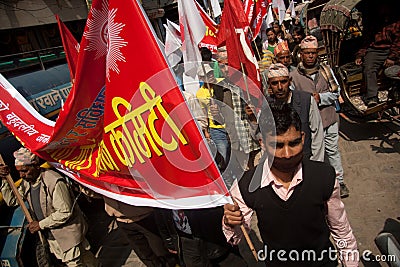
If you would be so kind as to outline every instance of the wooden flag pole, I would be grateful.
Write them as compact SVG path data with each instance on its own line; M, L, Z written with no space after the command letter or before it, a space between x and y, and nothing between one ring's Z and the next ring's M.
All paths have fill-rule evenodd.
M242 231L248 245L256 261L258 261L258 258L257 253L251 240L243 224L240 227ZM244 69L242 61L241 63L242 73L244 78L244 82L245 82L248 100L250 103L250 96L248 88L248 86L245 73L244 74ZM205 75L205 79L207 83L209 91L210 91L210 97L211 95L211 89L209 86L208 80L203 62L201 62L201 64L203 71Z
M253 42L256 49L256 51L260 59L262 59L261 55L257 46L255 39L256 39L250 27L248 27L249 31L251 35L252 41Z
M245 75L244 67L242 62L240 62L242 71L242 73L244 81L247 94L247 100L249 103L250 105L251 101L249 91L247 80L246 73Z
M254 246L243 224L240 227L242 231L248 245L256 261L258 262L258 256Z
M255 248L245 227L242 223L240 226L240 228L250 249L254 257L257 262L259 261L257 253ZM233 200L233 198L234 197L230 196L233 203L237 203Z
M255 40L257 38L254 38L253 41L254 45L256 49L256 51L260 59L260 61L262 61L262 57L260 53ZM267 85L267 82L264 75L263 76L260 70L260 75L265 85L266 83ZM249 26L249 30L251 34L252 38L254 37L250 27ZM263 83L261 86L262 90L263 88ZM242 72L243 70L243 65L242 67Z

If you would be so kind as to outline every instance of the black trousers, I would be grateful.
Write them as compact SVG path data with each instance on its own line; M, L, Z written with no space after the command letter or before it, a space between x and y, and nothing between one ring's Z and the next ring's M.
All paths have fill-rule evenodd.
M160 236L153 214L145 218L140 221L131 223L125 223L117 221L118 228L122 230L130 245L139 258L146 266L151 267L170 266L166 263L172 255L168 251L165 246Z
M367 90L366 98L376 97L378 92L377 73L378 75L379 70L383 68L383 64L387 58L389 54L389 49L380 49L368 48L366 54L364 58L363 71L364 78L366 82Z
M208 258L206 249L205 248L204 241L196 238L192 238L180 237L182 249L183 259L186 267L246 267L247 264L242 258L232 251L228 250L220 256L216 258L210 259Z

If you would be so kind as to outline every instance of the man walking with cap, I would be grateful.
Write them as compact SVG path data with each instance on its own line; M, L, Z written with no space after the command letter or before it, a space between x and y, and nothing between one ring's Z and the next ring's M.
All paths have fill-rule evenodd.
M318 62L318 52L317 54L318 42L314 36L309 35L302 40L301 45L301 61L298 65L296 70L290 73L295 90L299 90L311 93L314 97L318 105L324 129L325 152L329 162L334 168L336 172L336 176L340 185L341 197L348 197L349 191L343 180L343 169L338 145L339 135L339 117L335 108L340 92L340 88L331 68L326 64Z
M276 46L274 50L274 54L277 63L280 63L287 67L290 73L296 69L296 67L292 65L292 61L291 58L292 58L287 41L283 41Z
M267 97L269 103L287 103L294 108L301 118L302 130L305 134L304 149L304 157L309 158L312 160L323 162L324 160L324 134L321 117L320 116L318 106L313 96L309 93L297 90L291 90L290 87L291 80L289 76L289 71L282 63L277 63L270 66L268 74L268 81L269 87L272 93L268 99Z
M18 190L22 197L26 199L33 214L34 220L27 225L31 233L41 232L48 242L50 250L55 256L68 266L98 266L98 262L90 250L90 246L85 237L87 230L87 225L77 204L74 200L70 191L63 177L55 171L48 169L41 169L39 162L39 157L34 154L26 148L23 147L14 152L15 162L15 166L20 175L23 180ZM16 196L13 194L9 185L5 180L5 176L9 174L8 166L0 166L0 175L3 179L1 187L1 191L8 206L17 206Z
M292 62L291 58L292 58L288 45L287 41L282 41L275 46L274 51L275 63L280 63L287 67L288 71L290 72L296 69L296 67L291 64ZM271 90L268 86L268 77L269 67L262 72L263 80L264 91L267 96L271 94Z

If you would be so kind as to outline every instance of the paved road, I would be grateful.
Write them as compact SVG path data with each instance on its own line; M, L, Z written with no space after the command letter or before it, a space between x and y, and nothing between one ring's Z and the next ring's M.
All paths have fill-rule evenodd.
M390 122L353 122L341 119L340 132L341 136L339 145L341 150L346 182L350 190L350 196L343 200L361 252L370 251L375 255L379 255L379 251L375 245L374 238L382 229L387 218L396 218L400 216L400 126ZM143 266L132 251L128 247L127 243L108 218L103 217L101 210L93 212L97 215L91 218L92 222L96 221L97 228L90 233L98 256L104 267L133 266ZM360 266L388 266L384 264L370 263L361 263Z
M340 141L340 147L345 175L345 180L350 190L350 197L343 200L345 204L349 219L358 242L360 252L371 250L374 254L379 255L379 251L375 245L374 240L375 236L381 231L387 218L400 218L400 126L391 122L373 122L353 123L342 119L340 127L341 138ZM365 263L365 266L380 266L371 264Z

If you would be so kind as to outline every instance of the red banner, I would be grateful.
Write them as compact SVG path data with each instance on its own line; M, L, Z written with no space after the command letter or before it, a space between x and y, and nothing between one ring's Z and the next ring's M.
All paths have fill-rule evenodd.
M267 9L268 5L266 1L267 0L257 0L255 4L254 16L253 16L251 21L250 24L251 30L253 37L252 41L253 40L255 40L257 36L260 32L262 24L264 19L267 14Z
M251 46L248 36L249 25L243 10L243 6L241 0L226 0L224 3L224 8L217 36L218 46L226 45L229 66L244 73L247 77L244 79L240 76L233 78L230 79L246 90L249 98L251 93L256 99L260 99L261 85L259 69L258 63ZM239 81L241 78L242 82Z
M61 20L57 14L56 16L56 20L57 20L60 33L68 65L70 72L71 80L74 81L75 77L76 68L76 64L78 60L79 44L75 38L66 26Z
M206 28L206 32L203 39L202 40L199 45L201 47L206 47L211 50L213 54L217 53L217 44L216 33L218 29L217 25L211 18L203 9L197 1L195 1L198 10L205 24Z
M31 150L84 185L99 193L130 204L174 208L204 208L223 204L229 201L228 192L220 173L194 119L191 114L169 68L150 25L137 1L93 1L80 47L75 84L55 124L40 117L18 93L14 88L3 79L0 83L0 117L3 123Z

